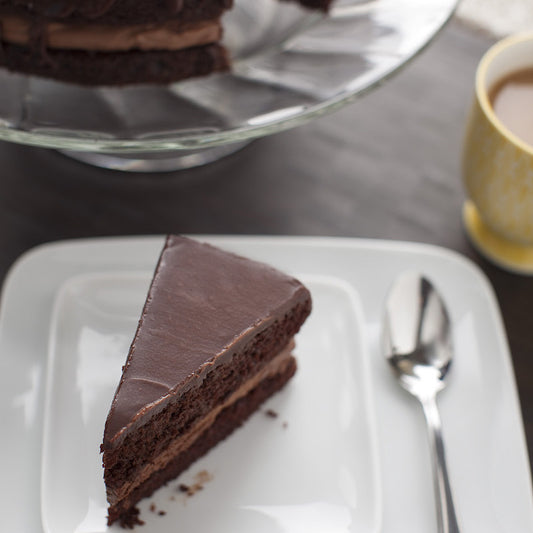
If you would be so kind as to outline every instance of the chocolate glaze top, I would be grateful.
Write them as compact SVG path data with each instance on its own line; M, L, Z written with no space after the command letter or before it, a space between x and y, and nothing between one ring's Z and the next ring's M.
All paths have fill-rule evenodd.
M298 303L310 300L309 291L298 281L265 264L259 263L184 237L169 236L162 251L132 345L105 426L103 449L109 449L119 444L130 427L137 427L153 414L161 409L168 401L201 381L208 369L230 357L259 332Z

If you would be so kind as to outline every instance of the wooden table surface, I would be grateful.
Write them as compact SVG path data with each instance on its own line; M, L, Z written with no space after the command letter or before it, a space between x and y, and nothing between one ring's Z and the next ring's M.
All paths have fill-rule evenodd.
M49 150L0 143L1 176L0 183L0 273L2 277L19 254L37 244L60 239L109 235L179 233L321 235L405 240L436 244L453 249L473 259L484 270L496 290L507 330L519 390L530 454L533 458L533 279L506 273L483 260L471 247L461 225L461 208L464 196L460 176L460 156L465 116L470 105L476 64L493 40L452 20L431 46L388 83L344 109L296 129L253 142L243 150L216 163L194 170L151 176L99 170L74 161Z

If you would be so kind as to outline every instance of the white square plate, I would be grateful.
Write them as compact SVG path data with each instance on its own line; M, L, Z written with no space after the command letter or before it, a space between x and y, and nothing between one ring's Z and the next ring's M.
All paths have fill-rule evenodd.
M306 502L318 505L324 531L339 533L361 531L352 517L366 516L368 526L384 533L436 533L430 464L422 415L416 401L398 386L379 352L379 326L385 295L395 276L406 269L418 269L430 277L442 292L452 315L456 356L447 389L439 396L451 477L462 533L524 533L533 531L533 514L530 473L510 356L497 304L491 288L479 270L461 256L439 248L396 242L322 238L260 237L208 237L212 243L270 263L320 286L316 298L336 298L329 288L342 286L342 322L358 319L351 293L355 292L362 305L362 329L350 332L342 325L344 351L363 342L362 354L368 353L368 382L353 377L357 386L368 384L367 407L374 400L375 409L356 410L373 418L365 427L378 429L375 450L378 466L370 465L371 475L355 473L356 489L345 480L335 487L323 487L324 498ZM65 427L53 409L45 410L48 339L53 336L64 348L74 341L65 329L59 331L52 321L54 301L64 301L57 313L78 327L88 318L103 327L106 319L92 309L80 308L75 294L59 296L61 287L79 288L91 302L100 296L86 293L88 285L116 277L131 285L118 300L105 301L104 309L112 313L111 325L125 308L131 311L122 326L126 332L138 298L135 283L146 283L145 275L153 269L164 240L160 237L83 240L44 245L24 255L13 267L3 287L0 311L0 414L4 429L0 445L0 530L12 533L42 533L42 513L55 498L51 474L65 475L70 453L66 453L63 464L46 474L57 454L43 447L43 439L61 445L61 438L52 436L54 426ZM166 522L165 531L188 530L178 523L182 508L191 518L213 494L225 491L216 483L224 478L224 459L235 465L231 449L240 450L240 443L267 432L266 442L286 443L295 432L292 415L299 403L297 392L308 372L302 359L301 374L271 403L281 414L276 420L258 415L205 458L207 471L211 468L214 476L201 492L186 500L156 500L156 506L168 514L149 520L158 526ZM280 500L249 502L248 520L233 525L232 532L248 531L262 513L271 533L289 531L299 523L301 507L294 513L280 511ZM50 380L59 387L48 395L49 407L61 400L65 383L62 372L73 372L79 353L69 365L67 354L53 348L53 357L64 362L60 365L51 359ZM324 324L304 326L298 348L299 360L314 347L306 344L319 336ZM335 436L338 453L344 455L349 473L360 459L349 456L345 441ZM319 452L316 464L308 472L311 479L325 471L332 460ZM210 519L230 523L232 508L214 506ZM331 415L340 421L354 405L348 401ZM316 427L316 441L323 444L333 421L326 428ZM339 498L351 509L352 515L337 513ZM356 483L367 479L374 483L365 495ZM372 508L361 515L354 511L363 500ZM253 477L239 476L230 488L241 483L253 483ZM80 406L59 407L66 417ZM75 305L78 315L64 316L69 305ZM64 438L75 439L79 431L71 429ZM103 405L103 396L93 403L89 398L85 405ZM350 366L365 360L354 353ZM48 492L41 494L41 467L44 473L43 482ZM92 378L83 371L85 386ZM44 434L44 411L49 413ZM73 482L72 491L80 489L80 483ZM66 501L62 512L70 516ZM319 281L314 276L325 276L331 279ZM90 483L81 490L93 491ZM117 337L117 347L126 341ZM264 457L263 442L257 442ZM360 441L350 436L347 443ZM297 452L308 455L310 448ZM48 468L41 457L49 458ZM121 299L131 294L131 302ZM362 452L354 447L354 457ZM145 508L143 518L151 517Z
M139 505L146 532L163 533L175 527L191 533L249 531L260 533L273 531L316 533L351 527L354 532L369 533L377 531L381 514L373 410L370 404L367 358L361 331L362 317L357 296L348 283L329 278L302 278L313 294L313 312L297 338L298 371L294 379L240 429L182 475ZM44 530L48 533L105 533L107 508L99 448L103 433L103 426L147 292L151 275L114 272L78 276L68 280L59 291L52 317L43 443L42 508ZM192 499L179 494L178 484L192 485L200 472L209 472L210 482Z

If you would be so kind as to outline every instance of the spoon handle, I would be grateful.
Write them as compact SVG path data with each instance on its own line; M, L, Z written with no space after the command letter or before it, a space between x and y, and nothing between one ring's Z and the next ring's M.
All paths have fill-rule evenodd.
M459 528L456 516L448 475L445 456L444 445L442 437L441 421L435 397L433 394L428 397L421 399L423 409L427 424L428 434L432 454L433 472L439 533L459 533Z

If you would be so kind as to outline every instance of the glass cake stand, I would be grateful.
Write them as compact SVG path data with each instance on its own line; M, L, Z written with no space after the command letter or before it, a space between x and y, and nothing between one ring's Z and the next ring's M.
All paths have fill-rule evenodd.
M436 35L453 13L458 0L337 0L328 15L305 10L294 4L273 0L236 0L234 8L224 16L225 42L233 57L233 68L230 72L164 86L137 86L121 88L88 88L0 71L0 139L19 143L56 149L85 162L102 167L134 171L163 171L187 168L211 162L238 149L252 139L291 128L345 105L386 79L417 54Z

